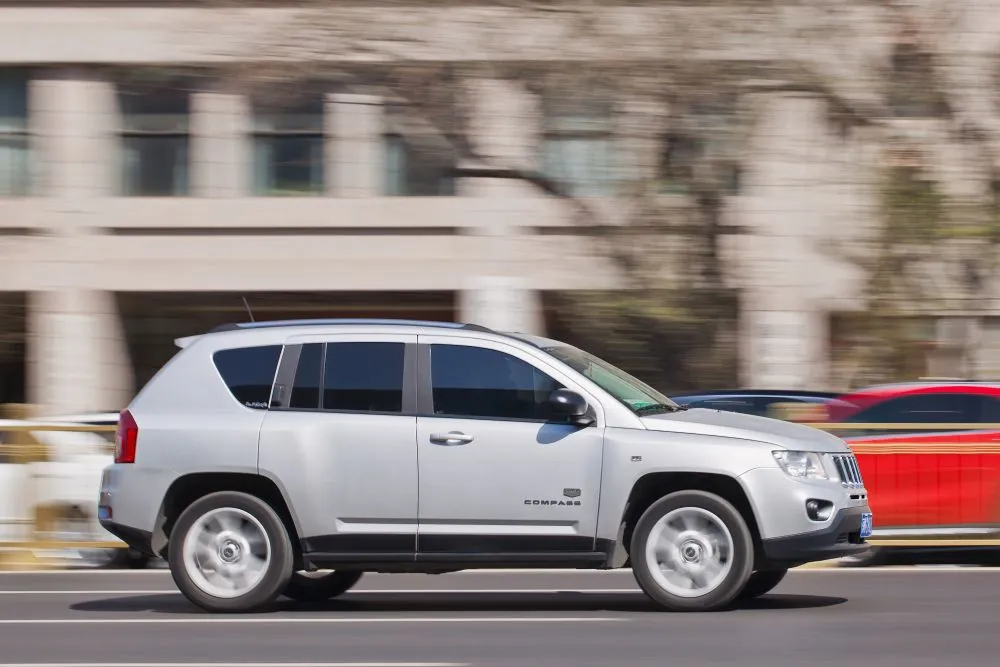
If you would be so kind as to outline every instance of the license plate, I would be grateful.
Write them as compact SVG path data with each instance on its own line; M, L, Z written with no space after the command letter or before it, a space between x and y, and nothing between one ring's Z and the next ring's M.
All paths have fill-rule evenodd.
M863 513L861 519L860 538L865 539L871 536L873 531L873 513Z

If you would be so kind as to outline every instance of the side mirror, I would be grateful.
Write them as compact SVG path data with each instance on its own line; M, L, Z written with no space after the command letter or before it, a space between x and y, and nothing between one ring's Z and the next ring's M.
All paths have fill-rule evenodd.
M569 417L572 423L583 426L590 426L595 420L587 414L589 406L582 395L567 389L557 389L550 394L549 402L554 416Z

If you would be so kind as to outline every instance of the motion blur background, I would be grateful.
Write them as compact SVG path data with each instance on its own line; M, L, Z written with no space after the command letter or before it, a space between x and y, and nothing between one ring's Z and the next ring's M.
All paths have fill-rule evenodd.
M593 351L670 394L744 387L841 393L867 385L936 376L1000 380L1000 0L725 0L696 2L567 0L487 2L386 0L290 2L0 1L0 401L12 416L117 412L175 351L173 340L223 323L254 318L375 317L457 320L556 337Z

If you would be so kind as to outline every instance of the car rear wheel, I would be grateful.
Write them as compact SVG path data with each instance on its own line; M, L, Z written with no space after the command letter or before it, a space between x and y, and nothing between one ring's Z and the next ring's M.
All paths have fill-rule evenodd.
M762 596L768 593L772 590L783 580L789 570L786 568L783 569L755 571L750 577L746 585L740 593L739 598L748 600Z
M709 611L719 609L731 603L744 588L753 571L753 539L745 520L733 505L719 496L701 491L683 491L670 494L653 503L638 521L632 537L630 550L633 572L640 586L647 595L666 609L680 611Z
M352 588L360 579L363 573L359 571L334 571L330 572L294 572L284 592L285 596L298 601L309 602L323 601L341 595Z
M294 558L291 540L281 519L271 506L255 496L237 492L217 492L197 500L182 513L171 533L169 547L169 565L174 580L179 589L191 602L209 611L226 612L246 612L259 610L268 605L283 592L291 578Z

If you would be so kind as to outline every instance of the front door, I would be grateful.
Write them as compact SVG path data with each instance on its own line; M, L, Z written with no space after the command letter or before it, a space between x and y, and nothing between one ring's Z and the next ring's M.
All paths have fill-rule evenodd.
M573 382L573 378L547 362L512 345L487 341L420 335L417 434L419 494L418 558L501 560L546 556L594 553L603 452L603 413L596 401ZM595 408L597 424L583 428L549 416L548 399L552 390L563 387L582 393Z

